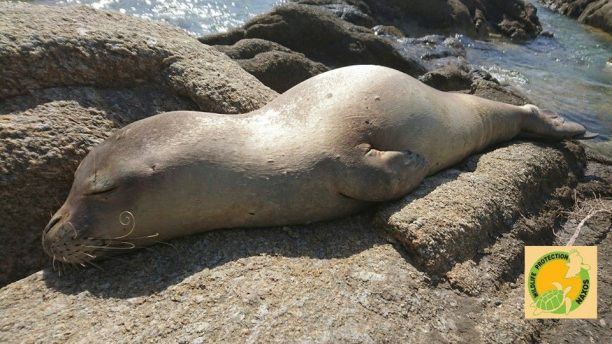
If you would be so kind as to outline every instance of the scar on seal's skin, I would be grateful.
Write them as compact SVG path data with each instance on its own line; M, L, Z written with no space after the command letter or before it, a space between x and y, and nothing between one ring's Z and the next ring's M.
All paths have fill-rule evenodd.
M425 177L450 166L491 145L514 138L520 134L543 138L560 139L585 135L585 128L533 105L516 106L488 100L470 95L438 91L401 72L378 66L350 66L321 74L297 85L260 109L246 114L230 115L185 111L160 114L130 124L93 149L78 167L70 194L43 232L43 246L54 262L83 264L117 251L124 251L181 236L219 228L275 226L312 223L349 215L378 202L400 198L416 188Z

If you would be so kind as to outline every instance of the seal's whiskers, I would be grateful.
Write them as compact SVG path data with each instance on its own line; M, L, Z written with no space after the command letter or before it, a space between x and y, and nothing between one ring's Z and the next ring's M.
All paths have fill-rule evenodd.
M89 264L98 269L101 271L106 271L103 268L96 264L90 261L86 261L87 264Z
M120 237L111 238L95 237L89 237L88 239L94 240L107 241L113 241L122 238L124 238L124 236ZM156 233L151 235L138 237L131 237L128 239L133 240L145 239L154 238L160 235L158 234L160 233Z
M78 253L80 253L85 255L91 258L91 259L95 259L97 257L94 255L90 254L86 252L79 251Z
M159 244L161 244L166 245L171 247L178 252L178 250L175 245L165 242L161 241L157 241L154 243Z
M128 247L121 247L106 245L108 246L99 246L87 245L83 245L83 247L97 249L101 249L112 250L116 249L121 250L128 250L133 249L137 246L135 244L128 242L120 242L123 243L131 245Z
M67 221L66 224L70 226L70 229L71 227L74 233L73 240L77 239L78 235L78 233L76 229L73 224L69 221Z

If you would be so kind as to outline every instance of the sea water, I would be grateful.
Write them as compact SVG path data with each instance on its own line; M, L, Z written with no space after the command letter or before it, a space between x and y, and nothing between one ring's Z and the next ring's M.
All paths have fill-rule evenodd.
M462 36L462 41L467 46L467 61L488 71L500 81L514 86L525 93L533 102L563 114L567 117L585 124L590 130L598 132L605 136L612 135L612 63L607 60L612 58L612 35L579 23L574 19L569 18L552 11L533 0L532 2L538 9L538 15L544 30L554 33L554 37L550 38L541 36L524 44L513 44L505 40L475 41Z
M223 32L233 27L240 26L249 18L267 11L286 0L35 0L30 3L49 5L87 5L97 9L111 10L153 20L164 21L181 28L194 35L199 36L210 33Z

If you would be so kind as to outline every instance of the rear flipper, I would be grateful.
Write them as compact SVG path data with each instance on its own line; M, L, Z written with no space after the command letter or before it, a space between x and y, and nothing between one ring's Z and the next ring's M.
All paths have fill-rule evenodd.
M548 110L542 110L533 105L529 104L522 107L530 112L525 118L522 127L521 137L528 137L558 139L570 138L581 139L590 139L599 135L586 131L585 127L578 123L566 120L556 113Z
M426 160L420 155L407 151L380 151L372 149L370 145L361 145L356 148L360 157L357 163L352 166L343 166L342 171L339 176L339 193L347 197L364 201L381 202L400 198L418 186L427 174L429 169Z

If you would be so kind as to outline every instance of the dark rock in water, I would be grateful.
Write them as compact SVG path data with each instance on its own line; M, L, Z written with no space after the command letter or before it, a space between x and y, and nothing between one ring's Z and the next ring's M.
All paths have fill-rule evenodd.
M395 48L393 41L376 35L372 30L349 23L316 6L289 3L276 8L269 13L255 17L242 27L228 33L213 35L200 38L200 41L206 44L217 45L222 44L226 45L235 43L242 38L259 38L278 43L294 51L302 53L311 60L320 62L332 68L356 64L377 64L393 68L414 76L422 75L427 71L417 60L402 56Z
M523 28L521 27L517 21L505 19L498 24L498 28L504 32L508 36L516 40L522 41L526 40L530 38Z
M398 28L394 26L384 25L377 25L373 27L372 28L372 29L376 35L391 36L395 38L400 38L405 37L404 33Z
M295 52L279 44L261 39L242 39L232 46L214 46L219 50L235 60L241 67L254 76L267 86L280 93L285 91L295 85L311 77L329 70L325 65L306 58L303 54Z
M470 89L472 83L472 79L469 73L469 68L466 64L460 65L450 64L429 72L419 78L420 81L430 86L443 91L453 91Z
M353 24L367 27L371 27L374 25L374 21L372 18L355 7L350 5L336 4L321 6L329 11L341 19L345 20Z
M458 37L447 37L440 35L429 35L418 38L405 38L400 40L400 49L403 54L412 54L422 59L425 65L430 71L417 79L437 89L445 91L456 91L480 96L486 98L518 105L522 105L531 101L519 90L508 86L503 86L488 72L470 65L466 59L466 50Z
M338 5L345 6L349 6L366 15L371 17L372 12L367 4L362 0L289 0L290 2L294 2L299 4L310 5L323 6Z
M373 17L381 23L397 25L406 32L414 30L436 31L443 33L463 33L475 36L485 35L492 32L496 32L516 40L536 37L542 29L536 14L536 10L534 6L521 0L378 0L363 0L369 7Z
M480 97L490 99L515 105L523 105L532 102L521 92L513 87L500 85L496 80L474 79L469 93Z
M244 112L258 108L276 96L275 92L266 87L217 50L203 45L182 31L167 25L114 13L99 11L86 7L48 7L0 1L0 286L40 269L48 259L43 253L39 238L51 215L61 204L69 191L75 169L91 147L105 139L116 129L134 121L165 111L190 109L226 113Z
M375 21L370 15L369 7L359 0L289 0L298 4L309 5L314 5L319 6L333 14L339 18L351 23L369 28L375 25Z
M369 16L361 11L357 7L346 4L338 3L336 4L331 4L320 6L325 9L326 9L339 18L356 25L367 27L372 27L374 24L374 19Z
M401 29L387 25L377 25L370 29L347 22L358 22L338 13L360 13L381 23L395 22L405 27L426 19L416 19L408 16L423 12L433 18L429 23L435 32L447 27L453 31L464 31L455 19L465 17L474 27L474 32L482 30L490 18L501 18L496 25L504 33L516 39L526 39L541 29L532 5L499 3L495 1L477 1L461 8L461 2L443 5L436 3L430 7L418 1L407 1L415 7L410 7L404 3L389 1L372 2L357 0L299 0L276 8L272 12L255 17L242 27L229 32L200 37L201 42L212 45L226 53L268 86L278 91L283 91L310 76L323 71L319 63L331 68L355 64L377 64L397 69L413 76L423 75L428 69L436 69L449 64L460 65L465 64L465 48L458 38L439 35L430 35L419 38L405 38ZM462 15L453 16L451 12L441 15L442 8L456 8L474 9L474 20ZM278 51L274 54L265 54L256 58L254 53L247 57L238 56L236 52L246 50L259 52ZM246 38L260 39L259 43L252 41L249 45L235 48L230 46ZM529 27L525 18L529 18L533 25ZM358 24L370 26L370 20ZM277 47L270 47L271 42L279 43ZM520 8L522 17L516 13ZM262 50L264 40L267 47ZM305 54L297 56L294 52Z
M554 37L554 33L550 31L542 31L540 34L540 36L549 38L553 38Z
M499 84L499 81L493 77L490 73L484 70L472 67L469 72L470 78L475 81L476 80L482 80L491 81L496 83Z
M435 69L450 64L465 64L466 49L457 37L447 37L440 35L428 35L418 38L404 38L399 40L400 51L405 54L417 57L422 60L425 65L428 69Z
M503 86L489 73L483 70L472 67L464 61L462 63L448 64L433 70L420 77L419 80L428 85L442 91L457 91L462 93L473 94L484 98L501 101L517 105L522 105L530 102L528 98L518 90L508 86Z
M594 2L598 2L600 0L538 0L544 4L548 7L560 13L573 18L578 18L588 5Z
M403 28L409 28L404 31L412 31L411 28L415 27L432 30L441 30L445 32L451 30L469 31L469 33L475 33L475 30L469 30L473 24L470 16L466 8L454 8L460 3L454 2L451 4L444 0L440 1L398 0L364 0L369 6L375 18L384 23L391 23Z
M445 90L463 90L470 89L473 79L478 79L479 75L470 73L465 59L466 50L458 37L447 37L440 35L429 35L418 38L400 38L401 31L394 27L377 26L371 30L348 23L335 17L315 6L299 4L289 4L278 8L269 13L256 18L233 32L203 37L199 40L209 44L219 42L232 44L238 37L262 37L237 40L234 45L215 45L215 47L237 61L242 67L265 84L278 92L282 92L302 81L328 69L350 64L369 63L391 66L398 63L389 63L389 57L401 62L420 60L428 68L437 70L422 80L435 87ZM380 43L383 51L368 51L369 47L377 46L372 43ZM407 71L414 76L422 75L425 71L419 64L419 73ZM334 1L307 1L313 3L328 5ZM376 40L374 35L386 36L390 39ZM461 69L464 74L449 74L447 73ZM346 40L353 41L347 45ZM400 60L397 55L403 56Z
M590 25L601 29L609 33L612 33L612 1L606 0L539 0L551 9L570 17L575 18L582 23Z

